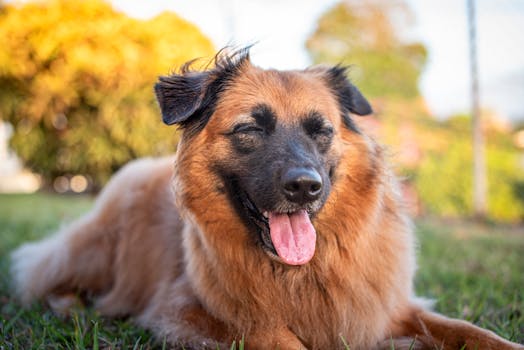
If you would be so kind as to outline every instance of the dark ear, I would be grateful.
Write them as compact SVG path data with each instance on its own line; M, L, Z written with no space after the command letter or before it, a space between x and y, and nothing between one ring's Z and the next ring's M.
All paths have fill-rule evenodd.
M371 114L373 111L369 103L357 88L346 78L347 67L336 66L328 69L327 74L328 82L336 95L342 108L352 113L362 116Z
M160 77L154 88L161 111L164 123L169 125L176 124L185 124L195 113L202 105L204 98L205 86L207 78L206 72L190 72L192 73L175 74L168 76L164 76Z
M342 97L341 101L345 108L346 108L352 113L362 116L368 115L373 113L372 107L367 100L356 87L347 80L346 81L346 85L342 91Z

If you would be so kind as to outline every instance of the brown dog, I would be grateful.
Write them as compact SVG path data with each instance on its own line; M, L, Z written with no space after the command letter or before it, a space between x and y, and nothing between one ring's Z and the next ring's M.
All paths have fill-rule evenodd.
M381 147L357 130L349 114L365 115L372 112L368 102L346 78L343 67L315 67L301 71L261 70L250 63L246 49L235 53L218 55L214 69L192 72L187 65L179 74L163 77L155 87L165 123L180 125L184 131L175 158L138 160L125 167L110 181L90 213L49 239L23 246L13 253L13 273L17 290L24 303L45 296L57 306L71 292L86 291L103 315L130 315L171 342L195 349L228 348L233 340L245 337L247 349L341 349L345 341L351 349L390 349L393 342L397 349L495 349L524 349L464 321L452 320L425 310L414 298L412 283L415 268L414 245L411 223L404 214L396 180L386 164Z

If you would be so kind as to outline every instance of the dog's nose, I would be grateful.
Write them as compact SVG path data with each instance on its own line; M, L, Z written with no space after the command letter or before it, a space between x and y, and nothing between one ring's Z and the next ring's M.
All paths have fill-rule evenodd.
M294 167L285 171L282 177L282 185L283 191L287 199L298 204L303 204L314 201L319 198L322 191L322 179L319 173L315 170L310 168Z

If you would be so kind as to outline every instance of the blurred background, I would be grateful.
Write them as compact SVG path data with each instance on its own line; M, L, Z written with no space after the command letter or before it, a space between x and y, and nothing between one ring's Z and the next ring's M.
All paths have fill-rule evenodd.
M168 74L184 62L197 57L209 58L223 46L256 43L251 54L254 63L266 68L293 69L321 63L350 65L349 76L371 101L375 111L374 116L356 119L360 126L388 147L392 162L404 180L404 192L411 211L414 215L458 218L479 215L495 222L518 224L524 221L524 4L522 0L441 0L342 0L243 0L140 1L136 0L90 1L0 1L0 192L52 191L62 193L96 193L114 172L131 159L143 156L172 153L176 148L177 132L161 123L152 88L158 75ZM474 82L478 82L478 124L472 123ZM477 125L483 140L479 147L473 147L472 125ZM480 184L473 174L473 155L478 153Z

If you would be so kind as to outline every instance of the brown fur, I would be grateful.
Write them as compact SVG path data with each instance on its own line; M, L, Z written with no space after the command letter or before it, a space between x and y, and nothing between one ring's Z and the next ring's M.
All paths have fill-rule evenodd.
M372 139L343 126L340 107L322 67L286 72L258 69L246 59L238 64L238 72L219 96L213 115L203 129L195 133L185 132L175 158L137 160L120 171L102 192L93 211L46 241L24 245L13 253L13 274L18 294L25 304L35 298L54 297L77 291L89 291L96 307L104 315L130 315L174 344L184 344L195 349L216 348L217 343L226 348L235 339L246 338L246 349L343 349L342 338L354 349L389 349L393 341L397 349L458 349L466 343L468 349L524 349L464 321L452 320L426 310L414 298L412 283L415 269L414 240L410 221L404 213L396 179L387 166L382 149ZM235 153L224 134L255 105L261 103L271 105L282 125L297 123L297 117L315 109L330 120L336 132L328 155L338 163L329 198L313 222L318 235L315 257L303 266L288 266L270 259L254 240L232 207L213 164L235 165Z

